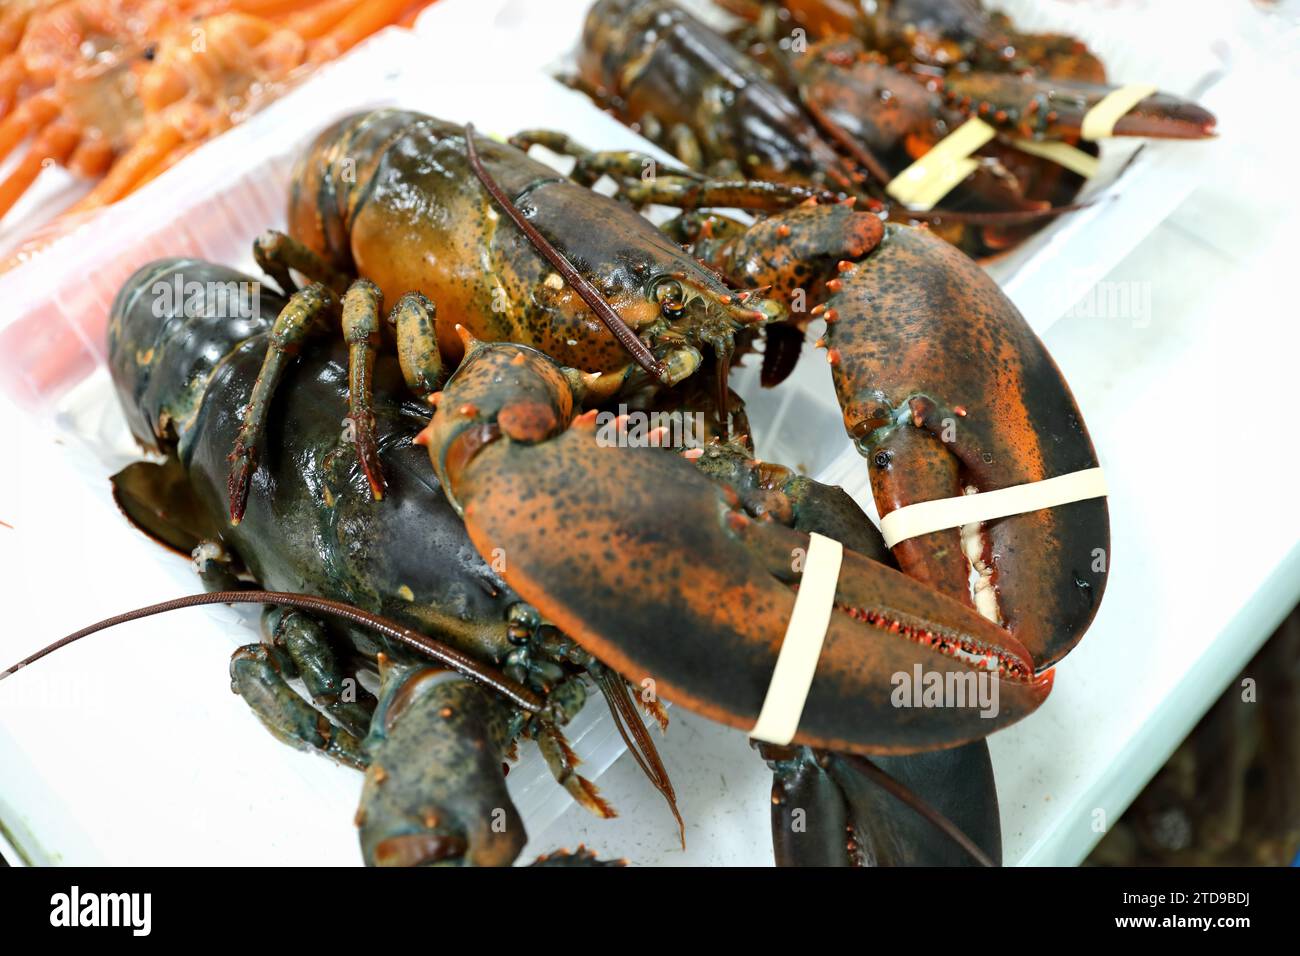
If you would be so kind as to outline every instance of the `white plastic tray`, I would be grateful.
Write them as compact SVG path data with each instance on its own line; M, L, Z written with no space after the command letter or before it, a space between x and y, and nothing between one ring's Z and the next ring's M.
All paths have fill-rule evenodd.
M445 0L425 11L416 27L423 40L395 30L381 34L263 113L205 147L144 189L16 271L0 277L0 388L58 423L59 460L72 463L83 479L84 526L112 564L138 562L140 588L124 590L115 568L72 577L85 586L75 600L49 614L50 633L5 633L0 652L14 658L92 618L195 587L187 568L134 536L108 505L104 477L133 455L104 372L103 321L115 289L140 263L162 255L197 254L252 271L250 242L263 228L283 226L285 183L294 152L333 118L362 107L395 104L475 123L486 132L505 134L524 127L555 125L591 146L655 150L579 96L536 72L575 40L584 0L524 4L517 0ZM286 862L358 859L344 806L356 800L357 778L321 760L249 737L265 734L240 702L225 692L224 659L233 645L250 639L248 618L224 609L173 624L166 660L134 650L129 637L51 658L22 676L38 688L16 694L17 679L0 686L0 766L7 768L0 820L32 859L75 862L243 861L268 855ZM1198 146L1171 143L1150 149L1124 174L1121 200L1096 206L1045 231L1000 278L1037 329L1045 327L1184 196L1195 179ZM861 461L845 440L824 360L813 354L779 392L759 392L752 367L735 376L759 435L759 453L846 488L871 512ZM537 834L569 804L533 755L510 773L512 791L530 831ZM624 749L598 700L571 730L589 776L597 777ZM235 841L222 827L223 807L235 807L254 788L276 787L275 821L259 841ZM108 711L139 714L139 734L125 744L129 767L75 728ZM185 681L195 706L154 711L131 695L148 693L148 679ZM28 540L23 558L57 568L57 549ZM246 759L237 776L213 782L209 769ZM128 788L104 787L117 766ZM1151 182L1131 178L1149 163ZM316 834L308 841L288 832L309 828ZM118 582L118 591L94 587L99 580ZM128 833L106 832L109 819ZM188 798L190 813L172 804Z

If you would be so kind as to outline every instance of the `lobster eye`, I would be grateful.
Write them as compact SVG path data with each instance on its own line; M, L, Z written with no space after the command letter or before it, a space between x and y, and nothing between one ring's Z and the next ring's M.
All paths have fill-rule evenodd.
M671 318L680 316L684 308L684 293L681 285L677 280L670 279L658 283L654 289L654 296L664 314Z

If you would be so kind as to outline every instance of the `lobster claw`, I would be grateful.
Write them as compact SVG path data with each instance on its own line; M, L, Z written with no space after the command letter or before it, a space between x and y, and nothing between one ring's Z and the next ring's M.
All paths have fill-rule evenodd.
M508 794L502 769L507 735L508 710L476 684L454 672L425 667L402 666L381 661L381 695L365 746L370 759L356 820L366 865L388 866L447 865L508 866L515 860L527 839L521 819Z
M847 429L869 462L873 494L882 516L909 504L1035 482L1097 467L1097 457L1075 400L1047 350L999 288L973 261L925 230L890 223L878 249L841 275L838 290L826 301L839 318L827 327L826 339L834 358L832 373ZM1029 650L1040 668L1056 663L1083 635L1101 600L1109 557L1108 509L1104 498L1094 498L902 540L892 550L902 570L939 590L971 602L971 571L977 572L975 593L985 614L1002 622Z
M779 524L747 518L729 494L681 457L657 449L616 447L600 440L594 414L582 416L560 434L517 439L479 416L479 408L510 409L510 400L461 402L457 378L480 390L488 379L473 368L477 360L511 372L492 377L499 386L532 397L541 381L564 383L547 356L521 346L493 344L474 354L449 382L425 441L445 487L462 506L467 529L479 553L504 557L504 579L542 613L594 655L629 679L703 715L748 732L758 719L794 606L800 556L807 552L809 537ZM1033 659L1013 637L966 606L855 552L845 551L830 623L795 742L857 753L895 753L944 747L985 736L1035 710L1050 690L1051 674L1035 676ZM913 682L979 684L986 707L971 699L954 706L926 706L898 689Z
M1016 74L975 71L968 72L952 71L941 81L946 100L968 114L976 114L997 128L1025 138L1077 141L1082 136L1085 115L1117 87L1104 84L1050 79L1030 73ZM1206 138L1215 135L1216 116L1197 104L1168 93L1156 91L1146 96L1115 121L1111 136L1181 139Z

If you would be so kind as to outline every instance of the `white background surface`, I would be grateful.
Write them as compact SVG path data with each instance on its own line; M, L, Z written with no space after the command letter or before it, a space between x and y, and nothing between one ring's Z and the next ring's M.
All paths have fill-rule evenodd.
M1095 842L1094 820L1116 816L1300 595L1300 508L1294 496L1298 460L1293 421L1299 335L1295 305L1295 125L1275 104L1295 101L1294 37L1261 30L1253 49L1206 103L1219 113L1223 137L1209 148L1209 180L1108 275L1101 291L1134 290L1151 308L1095 314L1087 298L1043 336L1079 399L1110 481L1114 561L1106 598L1087 640L1060 666L1053 695L1034 717L992 740L1008 862L1072 864ZM33 835L60 834L50 861L146 863L355 863L359 859L350 820L359 786L356 776L276 743L224 687L230 641L186 640L205 611L188 611L98 636L0 685L0 795L0 819ZM54 431L0 403L0 522L0 599L0 666L100 616L194 589L184 566L168 564L115 513L101 475L80 473ZM529 852L582 842L638 863L769 864L768 773L742 738L676 710L662 748L688 824L686 852L679 849L671 817L629 759L621 760L599 783L623 815L616 821L593 821L574 808L534 836ZM23 727L39 726L39 751L24 745ZM1027 315L1041 329L1054 317Z

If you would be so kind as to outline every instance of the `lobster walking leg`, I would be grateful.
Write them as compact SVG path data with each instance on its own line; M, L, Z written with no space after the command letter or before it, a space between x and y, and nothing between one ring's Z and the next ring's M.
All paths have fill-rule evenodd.
M296 270L310 281L322 283L340 296L345 292L349 283L348 277L328 263L320 255L300 241L277 230L268 230L254 241L254 258L260 268L274 279L287 296L298 290L298 286L289 270Z
M326 286L315 284L293 294L276 319L269 336L266 357L256 381L231 455L228 488L231 524L239 524L246 506L250 479L257 467L258 447L264 433L274 390L290 361L300 350L302 343L314 326L336 307L337 300Z
M401 296L388 317L388 323L395 331L399 364L407 387L420 398L427 397L441 385L444 377L444 367L435 332L436 306L418 292L408 292Z
M284 649L302 680L313 704L328 714L359 739L366 734L376 702L374 697L360 685L355 676L348 674L341 668L324 628L318 620L299 611L270 608L263 614L263 629L273 645Z
M302 750L315 750L345 765L360 769L365 768L367 762L358 739L346 730L334 726L319 712L302 699L285 681L283 670L291 665L286 657L276 650L261 644L250 644L237 649L231 657L230 670L232 690L243 698L269 731L283 742Z
M376 430L373 408L373 371L376 353L381 343L380 320L382 294L377 286L365 279L359 279L351 285L343 298L342 315L343 334L349 349L349 420L358 457L375 500L382 500L385 483L378 459Z

